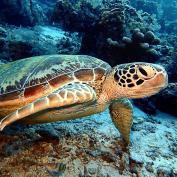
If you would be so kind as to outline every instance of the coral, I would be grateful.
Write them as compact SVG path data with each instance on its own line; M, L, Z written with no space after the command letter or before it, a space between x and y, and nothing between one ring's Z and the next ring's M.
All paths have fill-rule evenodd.
M144 34L150 30L154 31L158 29L156 21L153 16L147 13L137 12L134 8L130 6L129 2L124 0L106 0L102 1L99 5L95 6L90 1L84 0L77 0L73 1L65 0L58 0L53 15L53 21L61 25L64 29L75 31L79 31L83 33L82 47L80 53L94 55L107 61L112 64L117 64L122 62L121 58L119 62L114 56L118 56L117 53L112 51L112 47L108 44L107 39L111 38L110 39L119 43L122 43L123 36L130 36L135 28L139 28ZM158 54L151 46L148 52L151 57L156 56ZM142 55L147 56L146 53L144 54L142 49ZM125 52L120 50L119 53L123 53ZM154 46L155 42L154 40L154 44L148 43ZM124 56L119 55L122 59ZM158 40L156 40L156 44L158 44ZM138 53L135 50L134 53ZM131 58L135 58L134 56Z
M103 4L104 6L103 11L102 9L101 16L99 22L100 29L101 29L105 36L115 38L121 38L123 34L124 30L125 20L125 4L121 1L115 1L117 2L111 1L109 3L106 0Z
M148 31L145 33L143 33L139 30L141 29L135 29L132 34L131 38L127 37L123 37L122 40L123 41L114 41L110 38L107 39L107 40L109 47L110 52L111 50L112 56L109 57L109 60L112 61L113 65L115 65L116 58L119 58L119 62L122 63L123 63L126 58L126 62L131 62L137 60L138 57L138 61L145 61L152 62L157 61L160 57L161 56L160 51L157 50L155 46L160 44L160 39L156 37L152 31Z
M60 24L61 25L66 29L78 31L89 31L89 29L93 27L96 23L98 21L100 12L98 7L94 7L89 3L85 0L81 0L71 1L71 2L68 0L58 0L54 9L53 16L53 21Z
M83 36L83 40L82 45L81 52L89 53L90 54L94 53L98 57L103 59L113 65L121 63L127 61L132 61L139 60L143 60L148 61L149 57L151 61L157 61L159 54L154 49L154 45L159 44L159 40L155 39L152 44L151 42L147 41L151 47L147 47L147 45L141 44L138 47L132 48L128 57L124 54L127 54L127 50L125 50L125 45L126 41L122 41L123 36L127 36L129 39L135 29L138 28L140 29L141 33L146 33L151 30L151 31L155 31L159 29L156 19L148 13L138 12L132 7L131 7L127 1L116 0L108 1L103 1L99 23L95 25L95 28L91 31ZM114 46L110 45L109 39L118 43L119 47ZM142 49L146 46L149 50L147 53L147 49L141 50L139 51L139 47L141 45ZM140 55L134 55L135 53Z
M163 64L165 67L168 73L169 80L169 84L168 87L157 95L152 98L153 104L156 105L157 108L161 110L175 115L176 117L177 115L177 108L176 110L177 104L177 71L175 67L176 65L177 67L177 51L175 51L175 47L174 49L168 49L173 51L172 52L168 52L167 55L168 56L163 56L159 62Z
M138 16L134 19L133 20L130 16L129 18L130 20L128 24L127 23L128 29L132 30L136 28L138 28L143 32L145 33L146 32L150 30L153 31L158 31L160 29L160 25L158 23L157 19L155 15L151 15L146 12L141 11L137 11L136 13Z

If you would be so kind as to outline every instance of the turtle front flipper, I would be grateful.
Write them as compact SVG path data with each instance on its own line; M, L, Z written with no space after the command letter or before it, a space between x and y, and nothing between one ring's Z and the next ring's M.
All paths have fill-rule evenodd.
M3 118L0 122L0 128L1 132L4 128L4 127L14 122L24 118L35 113L48 109L55 108L60 108L77 104L86 103L91 103L95 101L96 101L96 94L93 88L85 84L75 83L73 84L69 84L44 97L40 98L33 102L19 109Z
M118 129L122 136L125 141L129 144L130 140L130 131L132 123L133 109L133 107L131 103L128 99L119 99L112 103L111 104L109 108L111 117L112 117L113 122Z

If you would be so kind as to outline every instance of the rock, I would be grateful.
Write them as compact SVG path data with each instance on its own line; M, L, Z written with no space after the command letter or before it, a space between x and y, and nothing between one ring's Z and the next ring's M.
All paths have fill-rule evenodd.
M18 0L13 0L9 1L3 0L1 1L0 12L0 18L2 23L8 23L8 24L20 26L20 25L27 26L32 26L39 23L42 24L43 24L46 19L46 10L44 11L38 2L39 1L33 0L24 0L23 2Z
M144 118L142 117L138 117L134 116L133 119L133 124L140 124L144 122Z
M169 147L172 153L176 156L177 156L177 141L175 141L173 142L169 145Z
M43 138L45 138L57 140L59 139L57 132L56 133L55 129L48 129L50 130L46 129L41 129L34 131L41 136Z
M60 54L75 54L79 53L81 45L81 41L82 37L79 33L75 32L72 33L63 31L59 28L48 26L36 26L33 28L10 28L8 34L8 36L3 40L0 39L0 43L3 48L6 44L7 46L2 50L4 51L4 55L0 54L0 57L9 61L25 58L38 55Z
M154 162L155 161L157 157L158 158L160 155L159 151L155 148L153 149L151 149L145 152L147 157L151 158Z
M95 6L95 7L88 1L83 1L77 0L73 1L65 0L60 0L56 2L56 3L52 17L52 19L54 22L59 24L63 26L65 29L74 31L78 31L82 32L89 31L97 22L99 18L100 14L100 9Z
M102 151L98 149L94 150L95 151L91 150L86 150L86 153L91 156L93 157L97 157L101 155L102 155Z
M97 177L109 177L116 176L120 176L119 172L117 172L119 171L115 169L110 166L102 166L98 172Z
M24 41L10 41L12 40L8 41L8 49L10 60L26 58L32 56L32 45Z

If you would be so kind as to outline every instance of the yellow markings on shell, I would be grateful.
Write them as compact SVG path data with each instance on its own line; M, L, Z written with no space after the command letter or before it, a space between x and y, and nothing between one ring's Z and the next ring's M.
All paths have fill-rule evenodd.
M58 100L62 100L62 98L59 93L54 93L58 98Z

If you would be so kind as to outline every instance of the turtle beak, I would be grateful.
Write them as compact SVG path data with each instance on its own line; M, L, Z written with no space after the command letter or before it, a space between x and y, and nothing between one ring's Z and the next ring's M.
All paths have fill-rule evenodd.
M163 89L164 87L165 89L168 85L168 75L165 69L163 69L165 68L161 66L156 64L153 64L153 66L156 70L157 72L155 82L154 84L159 86L159 87Z

